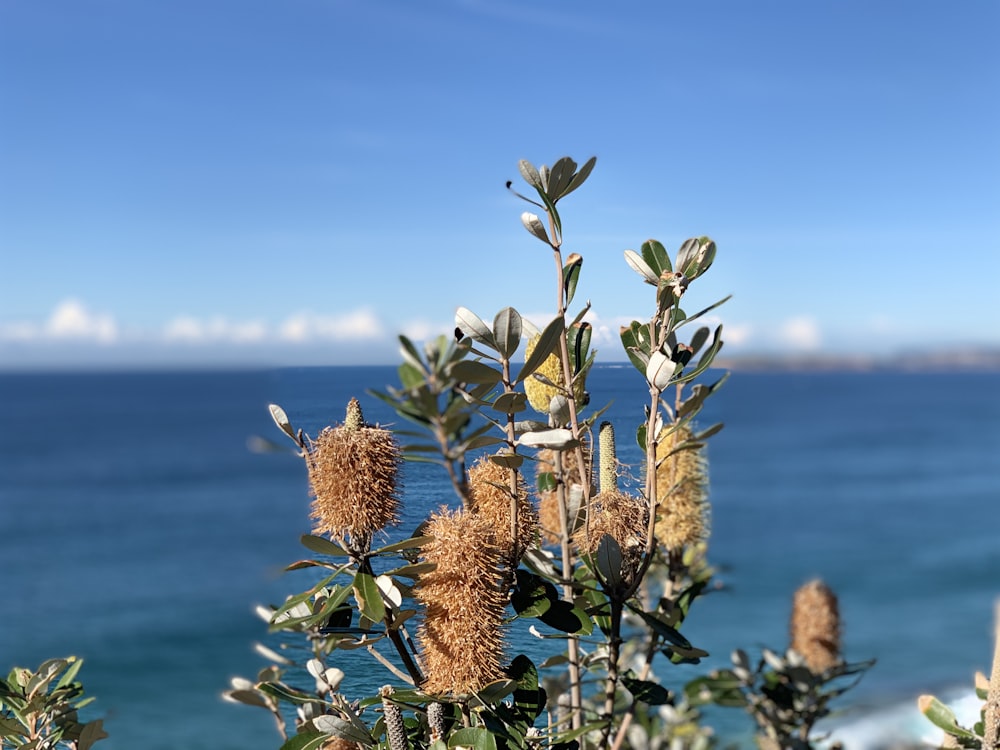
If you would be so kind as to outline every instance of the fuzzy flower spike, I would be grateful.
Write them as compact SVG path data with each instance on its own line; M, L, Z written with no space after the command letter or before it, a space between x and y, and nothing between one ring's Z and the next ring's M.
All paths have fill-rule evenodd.
M324 429L310 445L306 457L311 492L314 497L311 514L314 521L314 533L327 536L340 542L355 555L367 555L374 533L398 520L400 449L392 433L385 429L366 425L358 399L351 399L347 407L345 422L337 427Z

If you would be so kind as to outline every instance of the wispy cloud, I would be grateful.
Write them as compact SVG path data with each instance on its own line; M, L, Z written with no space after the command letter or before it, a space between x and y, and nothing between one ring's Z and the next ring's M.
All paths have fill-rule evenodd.
M120 337L119 327L112 315L101 313L94 313L76 299L67 299L58 304L45 322L18 321L0 322L0 341L30 342L35 341L89 341L107 345L117 342Z
M36 343L89 342L106 345L121 344L159 344L163 345L214 344L249 345L267 343L304 344L315 342L359 342L384 339L387 328L372 310L365 308L337 314L296 313L275 324L262 320L233 320L223 316L201 317L186 315L175 317L162 326L143 329L129 328L126 333L112 314L95 312L76 299L68 299L58 303L46 321L0 321L0 342Z

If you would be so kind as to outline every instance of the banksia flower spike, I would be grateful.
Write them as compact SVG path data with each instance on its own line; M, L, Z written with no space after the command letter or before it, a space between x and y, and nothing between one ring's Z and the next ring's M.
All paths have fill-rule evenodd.
M516 532L513 539L511 535L511 492L509 488L509 470L483 457L469 470L468 491L471 511L486 521L489 528L493 530L497 546L501 549L503 555L515 566L528 547L534 543L536 537L538 522L536 510L529 500L527 491L522 478L518 475L516 502L517 514Z
M382 702L386 731L387 743L389 750L406 750L408 746L407 735L402 712L399 706L390 699L395 689L391 686L387 685L380 688L379 693Z
M645 502L615 489L607 492L602 491L592 500L588 523L577 530L574 535L574 542L581 553L591 555L596 552L604 535L608 535L616 541L622 553L622 566L621 577L627 583L631 583L634 574L639 571L645 547L648 514Z
M423 533L435 539L423 547L423 561L435 564L435 568L419 577L415 586L415 596L424 608L424 617L418 633L425 678L420 687L424 692L432 694L464 694L474 692L491 682L503 678L502 664L504 645L502 634L505 598L501 593L501 552L488 521L474 513L459 511L451 513L444 509L429 520Z
M552 353L524 383L526 395L531 406L537 411L544 414L549 414L551 401L556 395L565 395L567 391L562 387L564 374L561 359L557 353ZM573 394L578 407L584 405L586 397L584 377L579 377L573 385ZM530 357L540 340L540 333L528 340L526 348L526 359ZM534 376L539 375L542 379Z
M708 500L708 483L707 462L703 447L688 447L670 455L674 448L692 439L692 431L686 424L664 437L657 447L656 487L659 498L655 528L655 535L659 543L668 550L677 551L706 541L709 534L710 506Z
M341 426L324 429L310 445L306 457L310 486L313 497L312 512L315 533L328 535L346 545L356 554L365 554L369 550L372 536L377 531L397 521L400 454L399 447L391 431L366 425L358 401L353 398L348 406L345 421Z
M794 593L791 621L791 641L790 648L802 656L811 671L819 674L841 663L840 644L841 637L838 602L834 593L821 581L817 579L804 584Z

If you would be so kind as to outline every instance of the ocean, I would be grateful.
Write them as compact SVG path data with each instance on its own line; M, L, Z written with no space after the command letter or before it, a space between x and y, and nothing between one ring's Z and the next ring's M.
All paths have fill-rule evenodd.
M359 396L369 421L408 427L366 390L397 383L393 367L337 367L246 371L0 374L0 671L74 653L86 661L80 676L95 701L88 716L104 716L110 737L96 745L104 750L274 750L282 743L270 717L259 709L226 703L220 697L234 675L253 677L266 662L252 650L254 642L267 640L265 625L251 611L256 603L277 603L306 586L282 567L307 555L297 539L309 530L309 500L302 460L293 455L250 451L255 436L284 441L266 406L275 401L309 434L342 420L347 399ZM695 645L712 653L700 666L659 667L660 678L673 687L727 661L732 649L785 648L791 594L803 582L819 576L839 595L847 659L879 661L837 705L845 711L828 724L853 748L871 748L891 739L937 736L915 711L915 696L928 692L967 702L975 670L989 671L994 600L1000 597L1000 374L735 373L703 411L698 424L727 423L710 442L712 529L709 556L723 587L696 602L683 631ZM639 463L633 435L647 397L642 378L630 365L597 365L588 383L593 407L609 403L622 461ZM447 483L430 465L404 467L405 532L441 503L455 504ZM732 708L706 716L723 740L745 743L750 720Z

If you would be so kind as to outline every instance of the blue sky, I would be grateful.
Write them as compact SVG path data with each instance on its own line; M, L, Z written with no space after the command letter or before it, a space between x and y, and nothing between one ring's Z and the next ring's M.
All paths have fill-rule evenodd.
M564 155L599 158L589 182L562 203L566 250L585 257L578 300L590 299L601 360L622 360L617 327L651 314L652 292L626 264L622 252L653 236L674 251L687 236L710 235L720 246L715 267L689 290L691 308L734 294L719 311L729 353L936 350L958 345L1000 346L1000 209L1000 5L993 0L640 2L428 0L424 2L84 1L6 0L0 4L0 368L132 364L336 364L396 362L398 332L418 338L450 331L460 304L488 319L508 304L540 323L552 316L555 303L552 254L520 226L521 203L503 188L522 158L549 164Z

